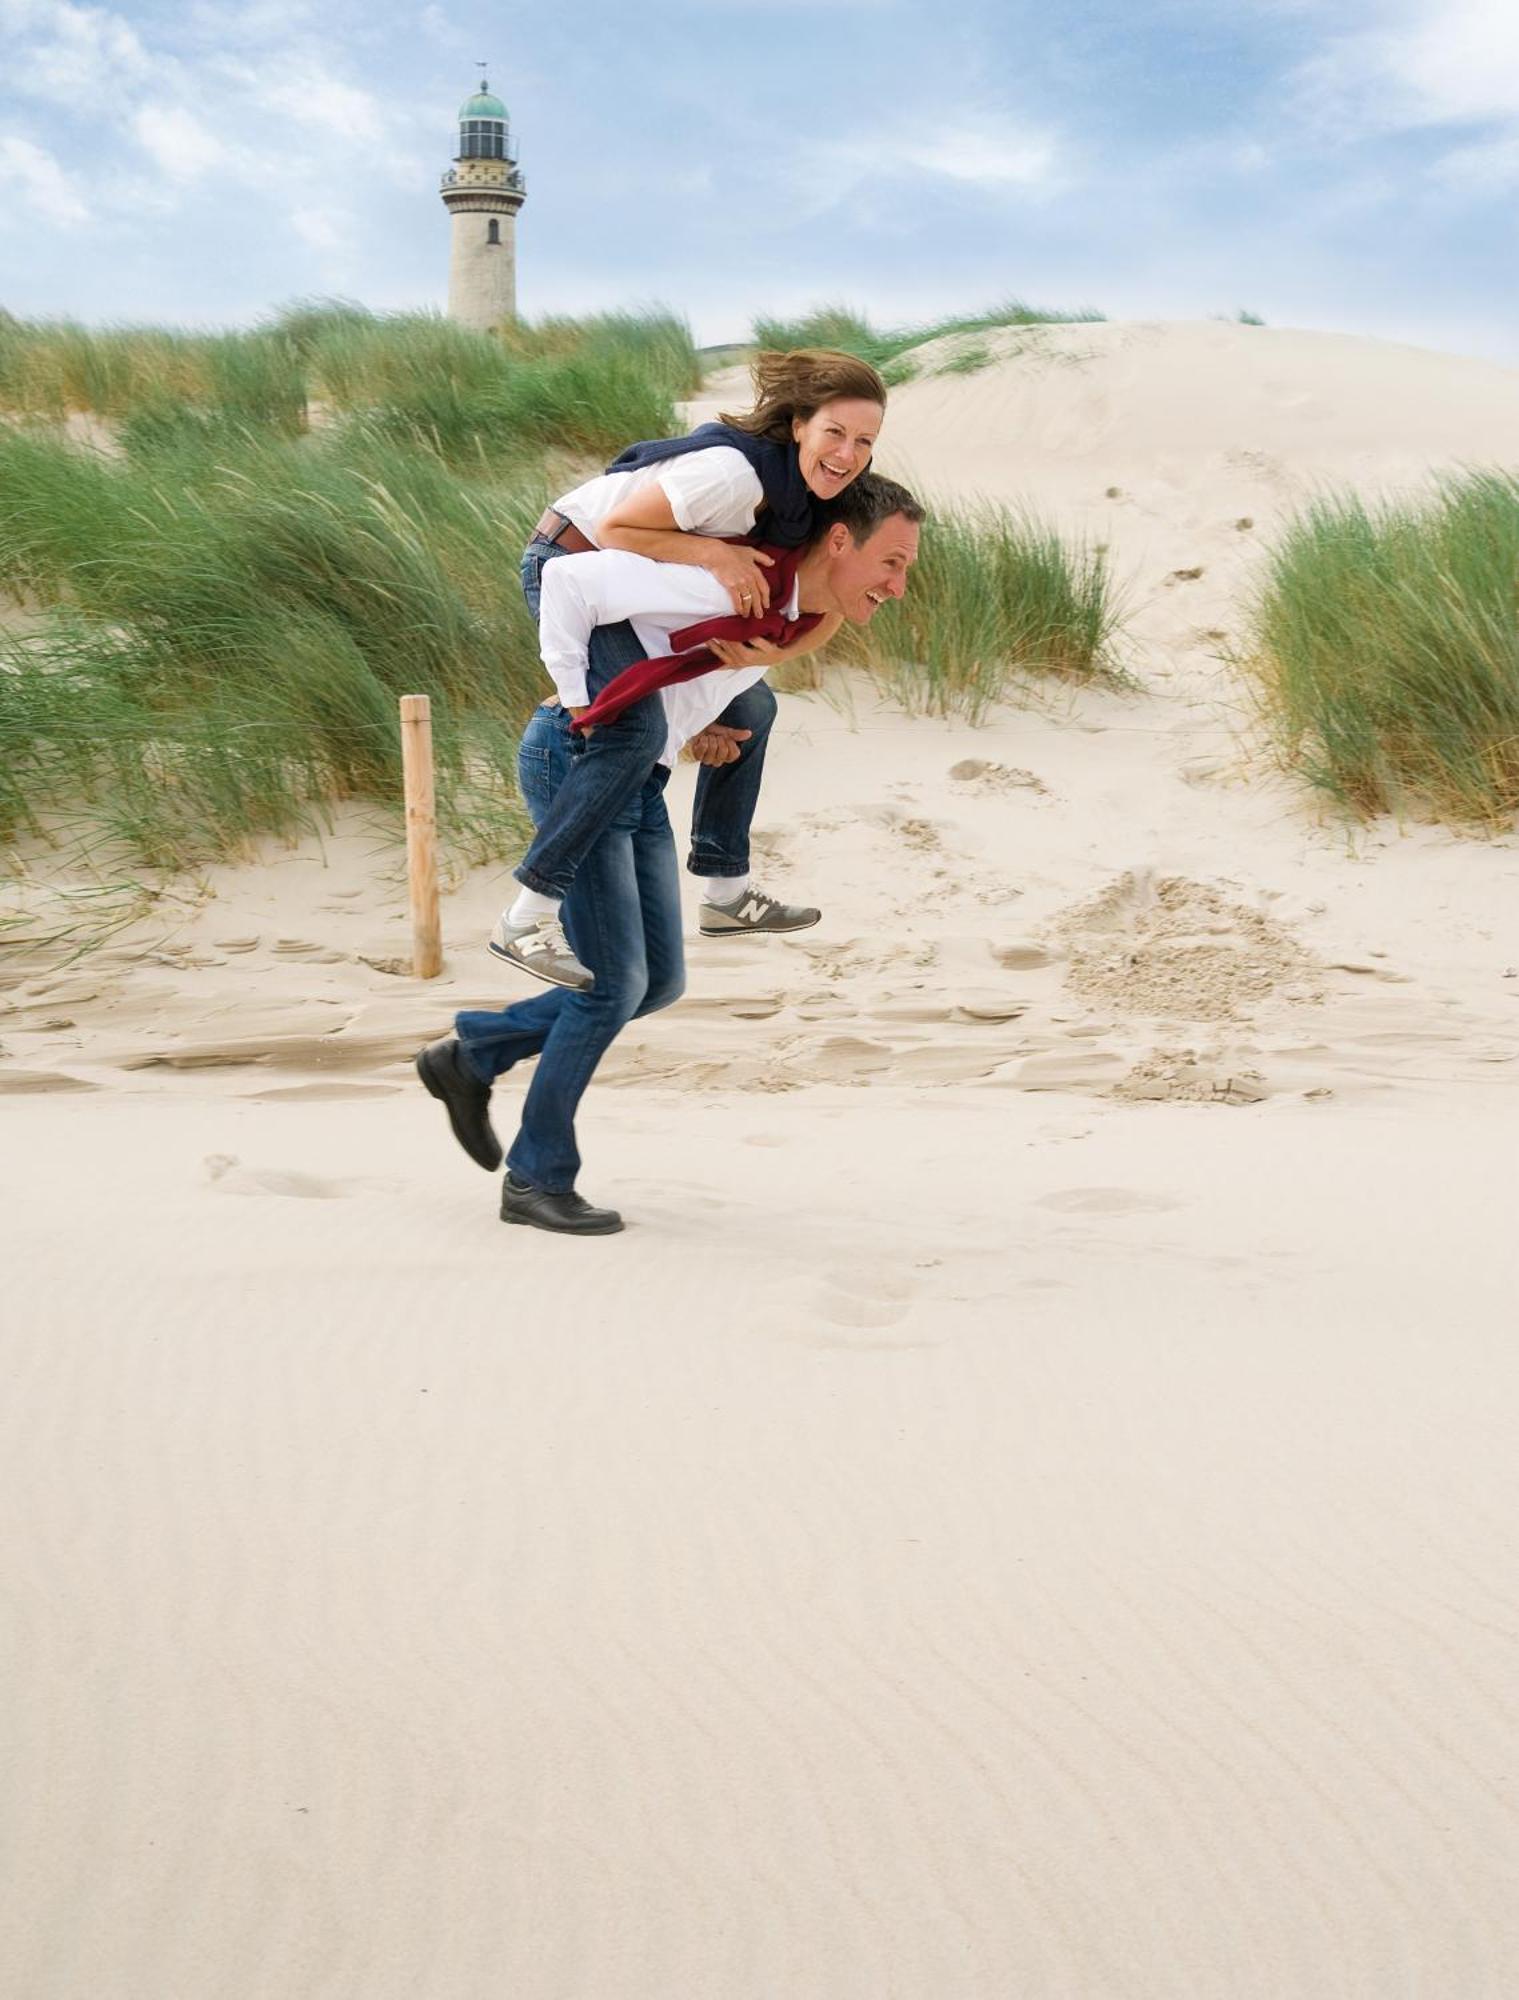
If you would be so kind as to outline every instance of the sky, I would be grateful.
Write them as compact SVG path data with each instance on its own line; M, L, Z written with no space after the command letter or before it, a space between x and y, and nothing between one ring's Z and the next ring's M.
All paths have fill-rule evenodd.
M486 58L491 86L507 102L529 194L518 224L519 310L530 316L659 302L685 313L703 343L745 338L754 317L844 301L893 326L1021 298L1046 307L1095 307L1115 318L1188 319L1249 309L1274 324L1364 333L1519 364L1519 0L1026 0L636 0L576 0L566 7L374 0L126 1L0 0L0 306L22 317L244 326L296 298L346 296L378 309L443 307L449 231L437 184L457 148L457 110Z

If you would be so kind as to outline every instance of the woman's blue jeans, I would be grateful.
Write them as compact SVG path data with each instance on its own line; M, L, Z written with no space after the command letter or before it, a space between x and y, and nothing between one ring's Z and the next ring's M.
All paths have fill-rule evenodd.
M588 737L572 733L573 768L514 876L528 888L545 895L565 896L597 835L639 794L664 750L668 731L664 705L657 692L632 705L613 721L595 728ZM688 869L703 876L742 876L749 870L749 835L761 785L766 745L776 712L775 696L764 683L756 683L735 699L718 719L725 724L752 732L732 764L701 768L696 788ZM588 685L592 698L619 672L646 656L629 622L596 627L590 639ZM538 619L542 566L564 551L544 540L534 540L522 558L522 584L528 607Z
M563 921L574 952L596 978L590 992L555 987L497 1012L463 1011L454 1025L466 1064L487 1083L529 1056L539 1057L506 1164L517 1176L553 1193L572 1189L581 1165L574 1124L578 1104L603 1054L628 1021L674 1003L685 989L678 863L663 793L667 772L659 766L589 848L564 904ZM523 735L518 760L519 783L536 824L542 824L570 773L572 756L568 713L545 705L536 712Z

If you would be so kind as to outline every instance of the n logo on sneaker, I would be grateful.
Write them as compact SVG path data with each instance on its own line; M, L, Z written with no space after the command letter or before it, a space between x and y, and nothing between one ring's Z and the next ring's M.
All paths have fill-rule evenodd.
M741 923L751 924L762 920L766 913L767 905L762 899L750 898L736 914L736 920Z

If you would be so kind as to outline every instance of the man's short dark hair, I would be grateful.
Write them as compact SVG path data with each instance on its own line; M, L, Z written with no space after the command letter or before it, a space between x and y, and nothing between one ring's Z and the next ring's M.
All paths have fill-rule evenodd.
M911 523L921 523L926 517L926 510L910 491L896 481L867 470L819 510L822 534L836 522L844 522L856 547L862 545L887 520L899 514Z

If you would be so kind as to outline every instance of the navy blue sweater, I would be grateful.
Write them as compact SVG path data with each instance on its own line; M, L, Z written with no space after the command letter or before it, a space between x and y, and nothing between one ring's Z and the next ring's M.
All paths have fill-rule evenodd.
M796 446L758 437L728 424L707 422L685 437L635 443L626 449L606 468L609 473L626 472L720 445L738 450L753 468L763 487L764 505L755 526L758 538L783 548L799 548L813 539L815 528L814 499L801 473Z

